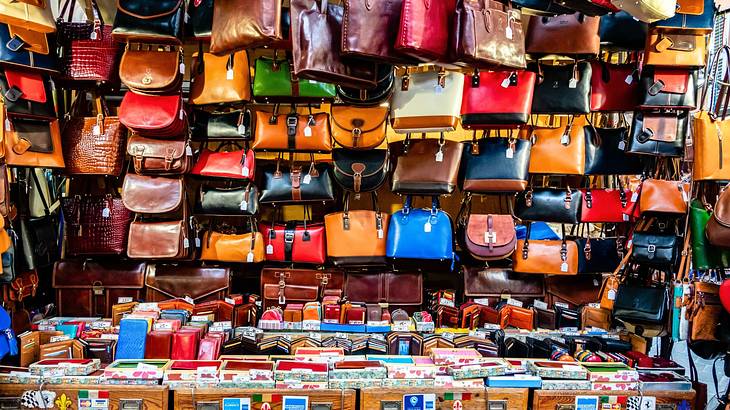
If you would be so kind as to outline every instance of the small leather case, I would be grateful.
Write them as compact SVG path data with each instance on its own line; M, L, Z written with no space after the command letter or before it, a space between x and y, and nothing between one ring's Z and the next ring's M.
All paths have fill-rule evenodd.
M324 306L324 323L340 323L341 306L336 304L328 304Z
M117 341L110 339L87 339L84 341L85 345L85 357L93 359L94 358L99 359L101 363L106 364L113 362L116 348Z
M200 341L200 345L198 351L197 360L214 360L218 358L220 349L221 339L209 336Z
M529 309L511 305L505 305L500 310L500 325L503 329L508 327L512 327L520 329L532 330L534 326L534 316L533 311Z
M580 329L580 315L578 311L574 309L563 308L559 306L555 306L556 318L556 325L557 329L570 328L576 328Z
M369 304L366 306L367 312L367 321L370 322L377 322L381 320L383 310L382 307L378 304Z
M128 319L121 320L116 354L115 359L143 359L145 354L146 338L149 325L148 321L144 319Z
M597 328L605 330L609 330L611 323L611 311L598 307L584 306L581 311L581 322L583 329L590 328Z
M175 333L172 338L171 360L195 360L198 346L198 333L189 331L185 332L181 331L182 332Z
M556 330L556 315L554 310L550 309L545 309L533 307L535 318L536 327L541 329Z
M19 363L20 367L28 367L29 365L38 361L40 352L40 332L36 331L22 333L19 337L20 362Z
M171 355L173 332L169 331L152 331L147 336L145 351L145 359L170 359Z
M284 310L284 322L298 323L302 322L303 318L303 304L288 304Z
M84 346L77 340L66 340L62 341L56 342L41 345L39 351L39 360L50 359L77 359L84 358Z
M526 358L530 357L530 349L528 344L514 337L510 337L505 339L504 344L504 357L522 358Z
M366 308L361 306L353 306L347 311L346 320L345 324L361 325L366 323Z
M118 326L124 314L132 312L132 311L137 304L137 302L128 302L130 303L116 304L112 306L112 323L114 326Z
M525 342L529 349L529 358L545 359L549 359L552 353L552 349L550 345L544 340L530 337L526 337Z

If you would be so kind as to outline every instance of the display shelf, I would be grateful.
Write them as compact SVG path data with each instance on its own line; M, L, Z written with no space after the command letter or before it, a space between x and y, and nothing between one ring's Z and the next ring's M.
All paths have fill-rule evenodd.
M404 400L410 401L413 397L428 400L430 395L434 402L434 406L430 407L426 404L425 409L444 410L483 410L487 408L487 395L485 389L445 389L423 388L383 389L360 389L360 403L359 410L401 410L407 408L404 404Z
M19 400L23 397L27 400L37 399L39 391L51 401L51 408L62 410L67 410L83 408L92 408L91 404L99 404L95 408L105 408L109 410L168 410L169 389L165 386L109 385L90 385L60 384L56 385L46 384L41 385L29 384L2 384L0 388L0 396L5 402L0 408L22 408L12 403L13 398ZM84 406L78 404L80 400L89 400L88 405ZM43 408L40 402L36 402L36 408ZM35 406L21 406L25 408ZM93 399L98 401L92 403Z
M173 405L175 410L224 409L224 399L250 399L250 410L284 410L284 401L288 398L300 399L306 397L307 407L297 407L293 405L289 408L301 408L305 410L356 410L356 391L347 389L343 390L287 390L283 389L269 390L234 389L179 389L172 392L173 398Z
M576 396L587 396L598 397L600 402L602 397L607 397L609 402L614 400L621 401L625 398L633 397L637 396L655 404L648 407L635 407L638 408L654 408L658 410L701 410L705 407L696 407L694 402L696 395L695 391L655 391L647 392L642 395L637 391L609 391L555 390L535 390L533 394L532 410L572 410L576 409ZM621 408L626 409L626 404L623 404Z

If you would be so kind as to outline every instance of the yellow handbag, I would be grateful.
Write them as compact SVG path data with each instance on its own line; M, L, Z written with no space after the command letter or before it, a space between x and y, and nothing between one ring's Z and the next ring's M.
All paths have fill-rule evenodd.
M256 232L241 234L229 234L221 233L209 230L205 232L201 240L201 253L200 260L207 261L229 262L240 263L256 263L264 261L265 257L264 250L264 239L260 232Z
M386 134L387 122L389 111L388 107L381 106L373 107L358 107L343 105L332 105L330 111L330 120L332 137L340 145L346 148L355 149L371 149L380 146L386 138Z
M240 51L230 55L218 56L208 53L199 52L192 55L193 65L191 69L192 80L189 100L192 105L200 105L244 102L251 100L250 72L248 58L246 51Z
M55 33L56 27L51 8L46 4L42 7L14 0L0 0L0 23L11 25L19 26L28 30L44 33Z
M562 117L558 126L534 126L531 135L532 146L530 155L529 174L581 175L585 174L585 144L584 127L586 123L585 116L568 118Z

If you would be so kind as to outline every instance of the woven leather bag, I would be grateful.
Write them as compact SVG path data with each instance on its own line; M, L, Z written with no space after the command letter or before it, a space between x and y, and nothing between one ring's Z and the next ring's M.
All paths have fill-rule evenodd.
M126 250L126 245L129 226L133 218L132 211L126 208L121 199L111 194L105 195L77 195L61 198L61 205L66 225L66 252L71 255L86 255L123 254Z

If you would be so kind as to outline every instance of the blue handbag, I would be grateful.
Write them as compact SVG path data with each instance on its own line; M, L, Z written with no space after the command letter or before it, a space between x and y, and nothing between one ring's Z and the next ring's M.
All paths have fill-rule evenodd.
M18 346L16 337L11 327L11 319L7 311L0 305L0 360L7 355L14 356L18 354Z
M412 196L407 196L403 208L392 215L388 230L386 249L386 256L396 261L401 259L410 260L433 260L452 263L454 259L452 222L448 214L439 209L439 201L437 196L432 197L432 203L431 208L416 209L412 208Z
M715 13L715 0L704 0L704 6L702 12L699 14L684 13L680 5L678 4L677 12L674 17L654 23L654 27L665 28L674 28L700 30L709 32L713 29Z
M0 64L30 69L41 70L50 73L59 73L55 48L47 55L29 51L25 48L25 44L18 36L11 38L9 29L7 24L0 24Z

